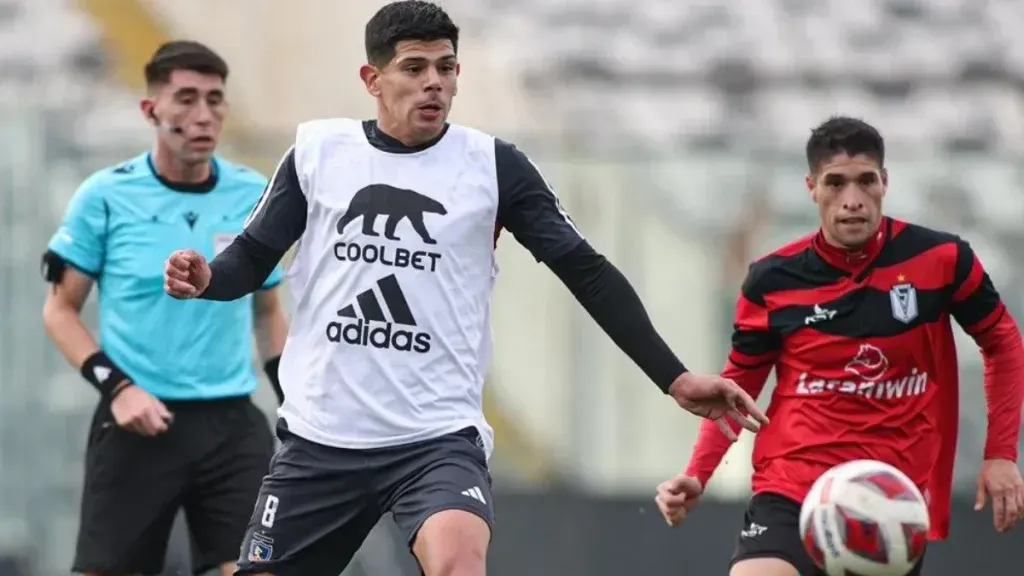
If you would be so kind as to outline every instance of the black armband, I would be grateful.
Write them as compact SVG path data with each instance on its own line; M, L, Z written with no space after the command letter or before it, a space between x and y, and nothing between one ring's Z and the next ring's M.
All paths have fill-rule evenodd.
M81 374L91 385L99 391L102 397L111 400L122 390L127 386L120 385L131 380L101 349L86 359L81 368Z
M264 369L276 396L278 401L278 405L282 405L284 398L283 391L280 384L279 373L280 355L265 362Z
M60 256L51 250L47 250L41 257L40 272L43 278L47 283L56 284L60 284L67 267L67 262Z

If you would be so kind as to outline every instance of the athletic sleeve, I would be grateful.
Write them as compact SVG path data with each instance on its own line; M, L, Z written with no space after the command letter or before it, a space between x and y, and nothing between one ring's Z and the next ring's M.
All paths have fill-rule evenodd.
M305 230L307 214L307 201L298 178L295 160L295 150L293 145L286 153L278 165L260 199L244 224L244 230L251 238L268 247L286 251L299 239Z
M637 293L623 274L602 255L598 253L585 241L581 241L576 247L546 264L557 275L596 322L613 341L663 392L667 392L673 381L686 371L685 367L658 333Z
M954 274L951 313L960 326L970 335L980 334L993 327L1007 311L990 278L971 247L965 240L957 239L957 253Z
M752 392L751 388L756 388L755 397L763 385L768 374L774 366L781 352L782 342L780 335L770 329L768 312L762 286L770 269L761 261L751 265L737 298L731 346L725 370L736 381Z
M769 269L763 261L751 265L737 300L731 347L722 376L733 380L755 399L759 396L780 354L782 345L781 338L769 328L768 313L761 285ZM685 474L697 478L705 487L732 443L717 427L714 421L703 421ZM734 422L728 421L736 434L740 433L740 426Z
M552 189L529 158L510 143L495 138L495 155L499 201L497 225L507 230L540 262L549 262L567 253L580 244L584 238L560 204Z
M284 275L283 270L280 264L275 264L268 277L261 287L261 290L268 290L277 287L283 280ZM264 184L264 191L266 191L269 181ZM262 199L262 195L261 193L260 199ZM255 204L252 208L255 209Z
M988 418L985 459L997 458L1017 461L1022 417L1021 411L1024 404L1024 350L1019 329L978 258L967 242L958 239L951 312L958 323L978 344L984 361L984 384ZM952 404L949 411L955 415Z
M297 175L294 156L294 147L291 147L281 160L256 206L245 222L243 232L222 252L210 264L212 274L210 284L200 297L207 300L228 301L238 299L263 287L273 286L280 281L279 262L286 252L301 236L305 230L307 211L307 203Z
M101 274L105 255L105 246L108 215L108 207L103 197L101 181L96 175L81 184L70 201L63 216L60 226L49 242L47 249L68 264L95 279Z

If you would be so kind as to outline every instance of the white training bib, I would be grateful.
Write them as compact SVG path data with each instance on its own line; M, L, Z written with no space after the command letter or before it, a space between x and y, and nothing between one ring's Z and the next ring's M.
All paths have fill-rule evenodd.
M490 300L495 277L494 244L498 198L494 137L453 124L438 142L426 149L404 153L386 152L371 145L360 121L336 119L310 122L299 126L294 151L296 173L308 206L306 227L287 273L297 306L279 373L287 401L279 412L294 432L314 442L345 448L373 448L426 440L473 425L480 429L489 455L493 436L482 415L482 387L491 358Z

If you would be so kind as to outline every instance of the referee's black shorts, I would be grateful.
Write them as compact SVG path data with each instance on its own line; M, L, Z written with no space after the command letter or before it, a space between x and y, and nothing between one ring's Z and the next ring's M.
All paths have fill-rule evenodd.
M165 401L175 418L168 431L156 437L144 437L117 427L107 403L98 405L88 436L80 524L73 572L108 574L159 574L163 568L171 528L178 510L183 507L193 540L192 559L197 573L237 559L243 535L275 447L266 416L246 397L206 401Z

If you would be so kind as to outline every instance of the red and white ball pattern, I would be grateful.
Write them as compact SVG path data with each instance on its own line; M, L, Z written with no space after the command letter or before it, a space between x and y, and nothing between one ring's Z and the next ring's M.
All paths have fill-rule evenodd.
M804 546L816 564L830 576L906 576L924 553L929 527L929 516L927 502L920 491L907 476L893 466L874 460L856 460L832 468L817 480L802 504L799 529Z

